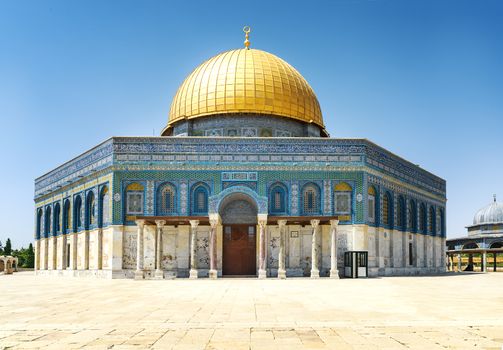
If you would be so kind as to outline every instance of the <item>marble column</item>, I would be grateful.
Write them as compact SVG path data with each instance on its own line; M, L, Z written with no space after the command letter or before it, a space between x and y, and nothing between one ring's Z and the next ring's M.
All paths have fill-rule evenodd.
M64 270L66 269L66 257L67 251L66 253L67 247L67 235L63 233L61 235L61 247L59 248L61 257L61 269Z
M161 265L162 261L162 236L163 228L166 222L165 220L157 220L155 221L156 225L156 244L155 275L155 279L164 279L164 272Z
M52 246L53 250L52 251L52 255L51 259L52 263L51 265L52 270L57 270L57 237L55 233L52 237Z
M287 220L278 220L279 231L280 235L280 242L278 258L278 278L281 279L285 279L286 277L285 244L285 236L286 226Z
M267 274L266 251L266 234L267 218L259 215L258 219L259 231L259 265L258 278L262 279L267 278Z
M199 224L199 220L190 220L191 230L190 249L191 253L190 260L190 279L194 279L198 278L197 261L197 229Z
M44 270L48 270L48 264L49 266L48 258L49 242L49 238L47 237L45 238L44 239L44 248L45 246L44 253Z
M84 269L87 270L89 269L89 232L88 230L84 230L83 232L84 242Z
M337 279L339 279L339 275L337 267L337 229L339 221L340 220L330 220L331 228L331 261L330 278Z
M457 261L458 271L456 272L461 272L461 254L457 254Z
M36 240L35 249L35 270L40 270L40 239L38 239Z
M310 221L312 228L312 240L311 267L311 273L310 277L313 278L318 278L320 277L319 266L319 258L318 235L318 229L320 221L320 220L313 219Z
M97 253L98 254L97 259L97 268L100 270L104 269L103 268L103 228L99 227L97 233L97 242L98 246Z
M482 253L481 270L483 272L487 272L487 253L485 252Z
M210 215L209 221L211 229L210 234L210 259L210 263L209 278L214 279L218 278L217 261L217 226L219 222L218 216L212 217L214 216Z
M78 265L77 264L77 251L78 253L77 246L77 232L73 232L75 233L72 233L72 257L71 255L72 261L72 270L77 270Z
M136 270L134 274L134 279L143 279L144 277L143 267L144 259L144 243L143 241L145 220L136 220L137 229L137 261L136 259L137 266Z

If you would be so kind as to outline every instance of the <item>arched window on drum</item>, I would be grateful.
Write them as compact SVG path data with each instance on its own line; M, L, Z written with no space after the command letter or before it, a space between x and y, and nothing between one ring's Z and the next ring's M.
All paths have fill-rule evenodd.
M287 213L287 190L286 186L281 183L277 183L272 185L270 189L269 200L269 209L271 214L279 215Z
M302 194L302 213L305 215L320 215L320 189L316 184L312 183L308 183L303 187Z
M177 213L176 202L176 188L173 184L169 183L165 183L160 186L157 192L157 215L173 215Z
M209 189L207 185L203 183L199 183L194 185L193 184L191 197L192 203L192 215L208 215L208 205Z

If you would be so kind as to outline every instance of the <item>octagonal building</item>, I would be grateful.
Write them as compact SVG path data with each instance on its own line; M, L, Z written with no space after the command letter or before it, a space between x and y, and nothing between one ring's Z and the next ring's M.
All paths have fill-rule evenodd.
M215 278L232 275L287 278L291 276L330 277L337 278L344 273L344 251L367 251L369 276L426 274L445 271L445 224L446 182L440 178L365 139L331 139L325 128L320 105L312 88L299 72L285 61L270 53L246 47L218 54L195 68L180 86L171 104L168 121L159 137L112 137L35 180L35 210L36 274L47 274L117 278Z

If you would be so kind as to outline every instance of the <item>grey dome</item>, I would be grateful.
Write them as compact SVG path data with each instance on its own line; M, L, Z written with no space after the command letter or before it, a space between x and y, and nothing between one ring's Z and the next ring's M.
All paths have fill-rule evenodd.
M503 223L503 203L496 202L496 196L493 202L487 206L479 210L475 215L473 221L473 225L477 225L493 223Z

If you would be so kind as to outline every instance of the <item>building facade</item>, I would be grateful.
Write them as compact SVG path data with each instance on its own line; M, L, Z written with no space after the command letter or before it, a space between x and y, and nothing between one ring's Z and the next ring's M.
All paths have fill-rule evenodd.
M168 123L160 137L113 137L35 180L35 212L36 270L38 274L48 274L118 278L218 277L228 275L255 275L259 277L326 276L338 278L343 266L343 252L350 250L368 250L369 276L435 273L445 270L445 221L446 181L364 139L331 139L325 129L319 102L309 84L292 66L272 54L247 47L222 53L198 66L182 84L172 102Z

